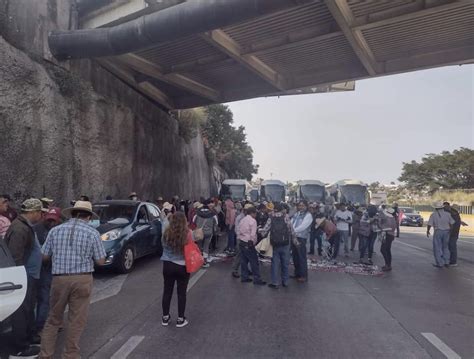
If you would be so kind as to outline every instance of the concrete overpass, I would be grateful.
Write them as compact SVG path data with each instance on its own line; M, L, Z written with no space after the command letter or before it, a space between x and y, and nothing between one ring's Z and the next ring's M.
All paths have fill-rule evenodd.
M49 35L50 51L59 59L93 57L104 67L140 92L169 109L189 108L213 103L233 101L265 96L352 90L355 80L382 76L441 66L474 63L474 0L327 0L323 1L303 0L104 0L80 0L79 7L81 30L56 32Z

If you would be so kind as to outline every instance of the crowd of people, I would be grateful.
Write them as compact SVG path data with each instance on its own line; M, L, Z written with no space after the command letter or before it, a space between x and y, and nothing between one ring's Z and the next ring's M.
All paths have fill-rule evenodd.
M235 201L228 198L223 201L215 198L186 201L175 196L169 202L160 197L155 201L162 213L163 272L162 323L165 327L171 322L170 304L175 284L177 288L178 307L177 328L188 324L185 314L187 288L190 276L186 269L184 249L187 243L196 241L203 254L205 268L209 267L211 252L216 251L219 238L227 238L224 254L232 258L231 277L240 278L241 283L267 284L260 271L259 256L271 256L271 278L268 286L273 289L288 286L290 277L300 283L308 281L308 256L318 256L327 261L335 261L339 257L366 265L373 265L374 245L378 237L381 242L381 251L385 264L381 269L387 272L392 270L391 244L399 235L400 211L397 204L390 206L362 206L358 204L308 202L303 199L294 204L265 202ZM106 254L98 231L90 224L97 217L88 196L82 196L68 208L62 210L49 198L28 198L16 211L8 195L0 195L0 240L4 240L16 265L25 266L28 282L26 296L21 306L11 317L15 354L11 357L33 357L50 358L54 355L58 333L62 329L64 310L69 307L66 341L62 357L79 358L79 339L85 326L92 288L94 266L104 265ZM434 266L440 268L458 265L456 243L462 221L456 208L446 202L436 205L427 225L427 236L434 230L433 240ZM131 192L129 200L139 201L136 192ZM350 258L357 247L359 258ZM293 263L294 272L290 274L290 256Z

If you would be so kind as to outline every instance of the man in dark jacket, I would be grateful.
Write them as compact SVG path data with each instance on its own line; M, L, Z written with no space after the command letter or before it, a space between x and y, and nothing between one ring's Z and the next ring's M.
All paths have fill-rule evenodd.
M36 303L36 289L40 274L42 262L41 248L32 226L41 220L43 208L41 201L38 199L28 199L21 204L21 213L12 223L5 236L5 241L17 266L25 266L27 274L27 290L25 298L22 304L16 312L11 317L15 350L16 354L10 357L27 357L39 354L39 348L30 345L37 344L39 340L35 334L35 316L34 312Z
M457 242L459 235L461 225L463 226L467 226L467 224L461 220L460 214L458 210L454 207L455 205L451 206L449 202L443 202L444 210L450 213L454 221L454 223L451 228L449 242L450 262L449 266L457 266Z
M42 331L47 319L49 311L49 301L52 278L52 268L50 262L44 262L41 269L40 279L38 285L37 296L36 319L36 326L38 333ZM47 236L50 230L61 223L61 210L57 207L51 207L40 222L33 227L41 246L45 243Z

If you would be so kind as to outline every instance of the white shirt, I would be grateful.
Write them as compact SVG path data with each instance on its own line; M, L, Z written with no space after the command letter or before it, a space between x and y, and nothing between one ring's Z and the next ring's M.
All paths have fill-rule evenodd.
M348 231L349 229L349 225L352 221L352 213L346 209L345 211L337 210L335 213L334 218L336 222L336 226L338 230L344 231Z

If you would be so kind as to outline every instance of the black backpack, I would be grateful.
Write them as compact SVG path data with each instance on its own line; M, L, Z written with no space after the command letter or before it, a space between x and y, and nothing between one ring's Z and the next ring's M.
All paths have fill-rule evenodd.
M284 216L277 217L273 217L271 218L270 241L271 245L275 247L283 246L289 244L290 235L288 227L286 222Z

